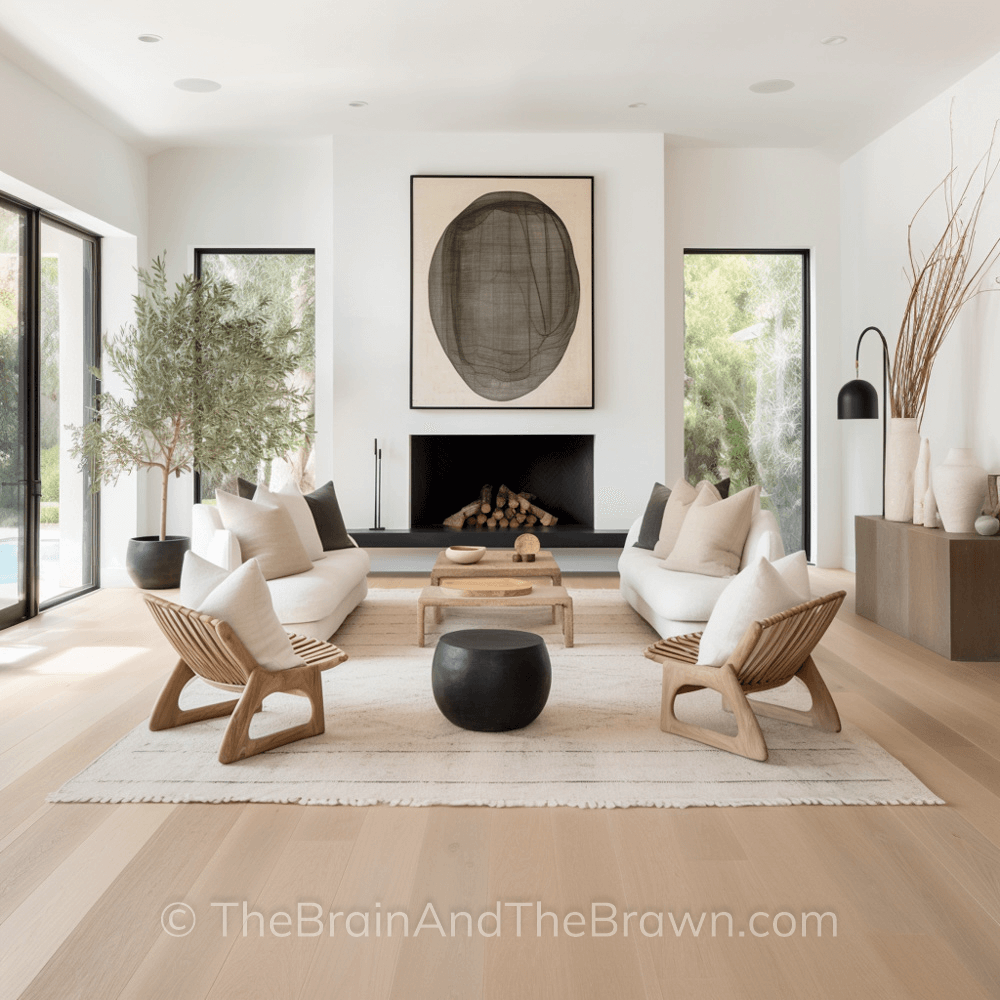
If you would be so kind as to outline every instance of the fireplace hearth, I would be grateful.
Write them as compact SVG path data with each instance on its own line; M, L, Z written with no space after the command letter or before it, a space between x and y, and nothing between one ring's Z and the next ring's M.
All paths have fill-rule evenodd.
M496 506L502 485L514 496L531 496L529 503L549 516L544 518L537 514L531 527L594 527L593 435L413 435L410 441L410 511L411 529L443 528L447 523L458 529L463 527L454 520L457 511L479 499L484 484L493 484L491 506ZM497 530L499 525L487 527L484 523L475 528L467 525L464 530ZM511 503L505 498L504 509Z

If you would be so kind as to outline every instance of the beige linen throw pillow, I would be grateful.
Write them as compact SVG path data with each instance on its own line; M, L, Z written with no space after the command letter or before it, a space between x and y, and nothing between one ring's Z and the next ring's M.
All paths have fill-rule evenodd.
M266 581L312 570L312 562L300 539L291 516L285 508L255 502L221 491L217 491L217 502L224 527L233 532L238 541L244 562L256 558Z
M289 513L298 535L310 559L316 561L325 557L322 543L309 506L302 494L293 481L289 480L279 491L273 492L262 484L257 487L253 499L255 503L282 507Z
M705 502L718 502L721 498L715 486L706 480L701 481L697 487L693 486L682 477L673 486L662 516L659 539L653 549L653 555L657 558L663 559L670 555L677 541L690 507L702 493L711 498Z
M759 508L760 487L756 484L724 500L718 500L703 489L689 507L676 543L664 565L665 569L717 577L733 576L738 572L743 551L754 512Z

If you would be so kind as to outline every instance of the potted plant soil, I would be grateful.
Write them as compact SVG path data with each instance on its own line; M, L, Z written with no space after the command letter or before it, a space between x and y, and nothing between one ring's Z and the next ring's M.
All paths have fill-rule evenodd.
M268 300L238 305L235 286L227 281L186 275L169 292L164 261L158 257L148 270L138 270L140 290L134 297L136 322L123 327L116 338L104 337L104 363L117 374L127 393L121 397L107 391L97 395L95 420L74 430L74 455L93 471L94 490L138 469L156 470L161 478L160 533L130 539L125 566L134 583L145 590L178 587L184 552L191 546L188 536L167 535L167 504L170 479L197 468L204 475L221 476L232 470L256 468L259 463L296 447L303 437L302 405L306 394L288 384L298 365L292 330L273 325Z

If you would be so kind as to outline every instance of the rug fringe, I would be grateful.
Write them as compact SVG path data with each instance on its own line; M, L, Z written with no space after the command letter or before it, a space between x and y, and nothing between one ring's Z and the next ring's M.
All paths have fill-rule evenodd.
M137 803L187 804L220 804L243 803L363 807L381 805L412 807L452 806L502 808L532 808L555 807L588 809L673 808L681 809L706 807L727 808L811 805L828 806L856 806L860 805L919 806L946 805L945 801L933 795L869 801L846 798L786 798L767 801L759 800L706 802L702 801L666 801L644 800L627 803L608 801L571 802L554 799L522 801L487 799L470 799L456 800L403 798L388 800L377 797L340 797L317 799L300 796L265 796L249 798L244 795L222 796L161 796L121 794L89 797L53 792L46 797L46 803L132 804Z

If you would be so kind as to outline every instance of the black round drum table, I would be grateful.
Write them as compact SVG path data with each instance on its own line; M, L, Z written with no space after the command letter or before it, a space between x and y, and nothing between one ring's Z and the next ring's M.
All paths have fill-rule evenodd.
M432 682L434 698L443 715L454 724L465 729L486 732L498 732L523 728L536 719L546 704L551 685L551 663L542 636L522 631L473 629L447 633L438 640L433 657Z

